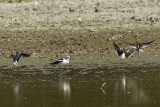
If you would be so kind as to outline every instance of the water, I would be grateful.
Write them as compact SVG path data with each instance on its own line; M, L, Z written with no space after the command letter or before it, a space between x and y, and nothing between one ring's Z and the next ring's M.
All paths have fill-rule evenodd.
M160 105L160 91L159 93L160 87L160 68L153 67L151 68L118 68L104 69L86 70L88 71L82 70L72 70L68 73L65 73L65 75L61 75L61 73L55 73L55 71L51 71L47 74L45 74L41 71L21 71L1 70L0 75L0 107L159 107ZM100 89L103 83L106 83L102 89Z

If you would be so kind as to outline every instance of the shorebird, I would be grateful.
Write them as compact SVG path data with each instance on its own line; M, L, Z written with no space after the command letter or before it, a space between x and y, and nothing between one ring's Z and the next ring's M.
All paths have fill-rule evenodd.
M53 65L60 64L68 64L69 62L70 56L66 56L65 58L57 60L57 61L51 63L49 63Z
M139 53L144 51L142 50L147 47L153 42L156 40L153 40L153 41L142 43L137 42L132 44L128 43L126 44L129 45L132 49L136 49L135 50L138 54L138 57L140 57L140 54Z
M115 42L114 40L113 43L113 44L115 51L116 54L122 58L120 59L131 58L129 57L133 56L133 54L135 50L136 49L128 49L130 50L121 49Z
M65 58L57 60L57 61L50 63L52 65L60 65L60 72L58 73L62 72L61 67L62 64L68 64L69 62L70 56L66 56ZM60 76L62 76L64 74L62 73Z
M29 54L16 52L16 55L13 55L12 53L11 57L13 57L13 66L17 66L16 67L18 66L18 62L19 60L22 56L25 57L29 57L31 55Z

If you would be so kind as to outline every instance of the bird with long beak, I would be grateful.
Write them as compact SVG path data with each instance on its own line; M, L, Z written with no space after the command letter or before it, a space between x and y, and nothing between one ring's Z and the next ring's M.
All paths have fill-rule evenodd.
M16 55L13 55L12 53L11 57L13 58L13 63L12 67L15 66L17 67L18 66L18 62L19 60L22 56L25 57L29 57L31 55L29 54L16 52Z
M138 57L140 57L140 53L145 51L142 50L147 47L153 42L156 40L153 40L153 41L142 43L137 42L132 44L131 43L127 43L127 45L129 45L132 49L136 49L134 50L138 53Z
M129 57L133 56L133 54L135 51L135 49L128 49L130 50L121 49L115 42L114 40L113 43L113 44L115 51L116 54L122 58L120 59L131 58Z

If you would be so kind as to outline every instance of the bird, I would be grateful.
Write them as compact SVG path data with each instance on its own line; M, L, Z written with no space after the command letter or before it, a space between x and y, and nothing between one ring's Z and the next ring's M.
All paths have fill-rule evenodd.
M57 61L51 63L49 63L53 65L62 64L68 64L69 62L70 56L66 56L65 58L57 60Z
M127 50L125 49L121 49L115 42L114 40L113 43L113 44L115 51L116 54L122 58L120 59L131 58L129 57L133 56L133 54L135 51L135 49L131 49L133 48Z
M16 55L11 54L11 56L13 59L13 66L17 66L16 67L18 66L18 62L19 60L22 56L25 57L29 57L30 55L31 54L23 53L19 53L17 50Z
M50 65L57 65L68 64L69 62L70 56L66 56L65 58L57 60L57 61L50 63ZM61 69L61 65L60 67L60 71L63 71Z
M128 45L133 49L136 49L134 50L138 53L138 57L140 57L140 54L139 53L143 52L143 49L147 47L153 42L156 40L153 40L153 41L142 43L137 42L132 44L130 43L125 43Z

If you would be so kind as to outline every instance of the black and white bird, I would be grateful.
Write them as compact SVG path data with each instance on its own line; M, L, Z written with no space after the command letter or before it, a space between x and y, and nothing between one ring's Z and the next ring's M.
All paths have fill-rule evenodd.
M57 60L57 61L51 63L49 63L53 65L58 64L68 64L69 62L70 56L66 56L65 58Z
M29 57L31 55L29 54L16 52L16 55L13 55L12 53L11 57L13 57L13 66L17 66L16 67L18 66L18 62L19 60L22 56L25 57Z
M140 54L139 53L143 52L143 49L147 47L153 42L156 40L153 40L153 41L142 43L137 42L132 44L128 43L126 44L129 45L132 49L136 49L134 50L138 53L138 57L140 57Z
M133 56L133 54L135 51L135 49L128 49L130 50L121 49L115 42L114 40L113 43L113 44L115 51L116 54L122 58L120 59L131 58L129 57Z

